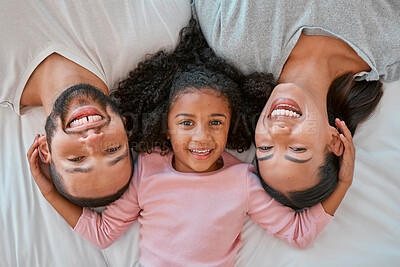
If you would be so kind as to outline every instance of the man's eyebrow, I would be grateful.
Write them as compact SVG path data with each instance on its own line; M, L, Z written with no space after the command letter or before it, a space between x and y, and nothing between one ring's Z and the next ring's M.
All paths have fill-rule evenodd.
M269 155L268 155L260 158L256 156L256 159L259 161L263 161L271 159L273 156L273 154Z
M84 173L88 173L92 171L94 169L91 167L76 167L72 168L66 169L66 172L72 173L79 172Z
M183 116L196 117L192 114L186 113L180 113L176 115L175 118L179 116Z
M125 153L115 158L108 162L108 165L111 166L115 165L116 164L128 156L129 152L129 150L126 146Z
M300 160L292 157L288 155L286 155L283 157L287 160L291 161L295 163L305 163L311 160L313 158L311 157L309 158L304 160Z

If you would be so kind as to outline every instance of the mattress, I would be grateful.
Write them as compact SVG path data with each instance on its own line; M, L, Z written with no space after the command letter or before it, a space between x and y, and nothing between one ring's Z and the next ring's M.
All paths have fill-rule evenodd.
M373 116L359 127L354 137L356 149L356 163L353 183L332 221L311 247L305 250L296 249L266 234L260 226L247 219L242 232L243 243L237 256L235 266L390 266L399 266L400 262L400 107L400 81L384 83L385 92L382 100ZM21 117L8 108L0 108L1 127L0 132L0 237L0 266L116 266L139 266L139 222L134 223L124 235L109 248L102 250L96 248L73 232L69 225L55 212L42 196L30 174L26 154L36 133L43 133L45 118L43 108L37 106ZM252 160L252 151L240 156L247 161Z

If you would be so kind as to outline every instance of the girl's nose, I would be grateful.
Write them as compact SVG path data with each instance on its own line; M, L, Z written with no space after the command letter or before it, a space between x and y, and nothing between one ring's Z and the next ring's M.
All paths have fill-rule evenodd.
M195 132L192 138L195 141L200 142L207 141L209 140L209 136L208 132L207 127L206 127L199 125L198 125L195 130Z

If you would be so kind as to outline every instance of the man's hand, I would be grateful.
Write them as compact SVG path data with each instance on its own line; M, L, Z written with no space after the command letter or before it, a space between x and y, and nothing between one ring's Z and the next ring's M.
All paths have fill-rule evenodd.
M335 123L342 133L340 134L340 138L344 146L344 152L341 158L340 169L338 177L339 181L337 182L350 186L352 182L353 178L355 161L355 149L352 136L350 131L347 127L344 121L340 121L339 119L336 119Z
M27 156L30 167L30 170L33 177L43 196L46 198L55 192L56 192L54 185L51 180L49 172L49 165L42 162L39 156L39 138L45 138L38 135L35 138L33 143L27 152Z

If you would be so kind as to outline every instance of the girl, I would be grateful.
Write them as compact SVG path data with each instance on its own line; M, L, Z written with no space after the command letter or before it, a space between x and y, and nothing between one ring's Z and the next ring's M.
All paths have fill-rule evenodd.
M207 49L189 42L178 46L172 54L159 53L141 64L128 79L121 83L117 97L121 97L129 90L134 96L129 114L123 107L127 102L119 107L128 115L130 127L139 125L144 130L136 131L131 129L130 136L136 138L135 150L141 152L135 166L134 176L125 194L111 205L100 215L95 212L75 206L62 198L44 176L40 174L36 139L28 154L32 173L43 195L74 229L79 234L100 248L104 248L114 243L137 218L141 224L140 263L144 266L233 266L236 254L241 244L241 229L247 215L262 226L268 233L297 247L303 248L309 246L331 219L347 190L348 186L338 186L334 193L322 203L298 213L278 203L265 192L251 165L243 163L224 151L225 147L242 150L249 146L249 134L241 128L247 125L238 119L250 117L251 111L244 109L244 104L251 104L251 99L245 99L242 93L247 86L271 87L270 75L255 74L248 76L242 76ZM345 148L347 175L341 176L341 182L346 185L351 183L354 151L350 134L344 124L338 123L338 127L346 134L342 138ZM183 33L181 40L188 36L201 36L193 23ZM142 86L140 80L146 81L146 90L135 91ZM188 57L193 57L192 64L185 64ZM192 45L193 51L184 51ZM144 79L150 76L154 79Z

